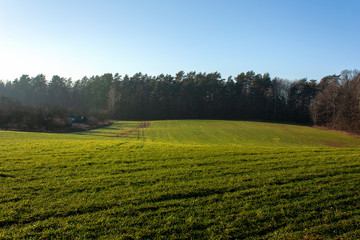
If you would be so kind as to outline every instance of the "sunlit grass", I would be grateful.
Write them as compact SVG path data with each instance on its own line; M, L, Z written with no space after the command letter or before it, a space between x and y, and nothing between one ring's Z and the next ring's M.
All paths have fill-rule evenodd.
M349 136L301 126L247 122L217 121L161 121L152 123L148 129L139 128L139 122L120 122L106 128L91 131L68 134L25 133L15 132L0 132L0 238L7 239L31 238L128 239L245 239L315 239L332 238L355 239L360 238L360 162L359 139ZM271 138L281 138L276 144ZM330 141L336 147L328 146Z
M176 121L152 121L150 129L146 132L146 136L152 141L159 142L186 144L238 145L245 146L291 147L323 147L327 146L344 147L360 147L360 138L355 138L347 135L341 134L335 132L317 129L311 127L295 125L272 123L241 121L224 121L202 120L178 120Z

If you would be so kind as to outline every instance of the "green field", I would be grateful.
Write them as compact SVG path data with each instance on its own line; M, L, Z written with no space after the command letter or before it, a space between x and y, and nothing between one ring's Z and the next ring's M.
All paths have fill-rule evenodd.
M105 128L90 131L67 134L33 133L0 131L0 239L47 239L51 238L72 239L271 239L360 239L360 139L347 135L303 126L269 123L236 121L179 120L178 121L118 122Z

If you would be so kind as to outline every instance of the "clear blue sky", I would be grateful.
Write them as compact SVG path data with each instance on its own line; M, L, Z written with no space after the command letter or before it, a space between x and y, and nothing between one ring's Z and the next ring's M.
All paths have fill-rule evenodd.
M0 80L13 80L23 74L34 76L42 72L49 79L56 74L76 80L86 76L107 73L133 74L139 72L155 75L162 73L174 74L179 71L220 72L223 78L253 69L257 73L269 72L272 77L279 77L291 80L304 78L320 80L325 75L340 73L344 69L360 69L360 0L354 0L227 0L64 0L0 0Z

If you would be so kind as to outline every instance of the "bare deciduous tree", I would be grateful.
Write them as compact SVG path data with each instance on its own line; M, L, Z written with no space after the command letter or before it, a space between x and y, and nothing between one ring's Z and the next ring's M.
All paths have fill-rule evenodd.
M120 97L115 87L111 87L108 94L108 107L111 112L113 120L115 117L116 105L120 99Z
M338 76L335 75L324 77L318 85L319 89L319 92L316 97L312 100L310 109L313 120L315 124L324 125L331 128L348 131L356 132L360 132L360 73L356 70L351 71L345 70Z

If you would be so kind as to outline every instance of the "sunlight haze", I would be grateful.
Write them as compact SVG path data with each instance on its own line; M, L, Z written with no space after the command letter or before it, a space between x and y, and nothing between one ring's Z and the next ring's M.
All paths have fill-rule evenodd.
M194 1L144 1L140 0L130 1L42 1L0 0L0 79L5 81L17 79L23 74L34 76L43 72L49 80L54 74L73 79L106 73L132 74L140 72L152 75L161 74L174 74L179 71L220 72L223 78L251 70L262 73L269 72L272 77L279 77L291 80L303 78L319 80L326 75L339 74L342 70L359 68L360 63L359 56L360 48L358 42L360 35L357 29L360 24L360 2L355 0L339 1L267 1L263 0L251 1L206 1L202 0Z

